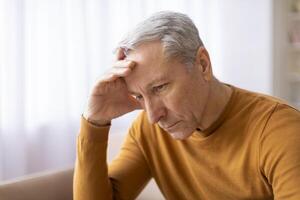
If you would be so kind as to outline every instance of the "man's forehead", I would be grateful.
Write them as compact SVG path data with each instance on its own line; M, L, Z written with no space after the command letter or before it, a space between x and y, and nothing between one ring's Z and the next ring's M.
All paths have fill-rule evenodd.
M133 61L136 63L132 71L125 79L129 90L133 92L138 89L136 87L142 88L144 89L148 89L154 85L168 78L169 72L172 68L172 64L170 60L165 58L162 46L160 42L150 42L145 44L141 45L134 50L130 51L126 59Z
M168 71L165 66L146 66L137 64L133 69L131 73L126 77L124 78L127 85L129 91L136 94L139 89L147 90L151 89L154 85L158 84L163 81L168 79L168 75L169 75Z
M129 90L133 93L137 93L136 89L149 89L153 87L154 85L167 79L168 77L168 72L164 67L160 66L156 68L157 67L146 66L137 64L133 69L131 73L126 77L124 78Z
M135 61L138 63L140 62L155 61L162 61L166 60L164 57L164 53L162 45L160 42L149 42L141 44L134 49L129 51L127 55L126 59L130 60Z
M133 68L133 72L132 74L146 73L161 71L164 65L167 64L166 60L164 57L163 52L161 49L160 43L154 42L156 43L151 43L142 45L138 47L134 50L131 50L125 59L128 60L135 62L135 67Z

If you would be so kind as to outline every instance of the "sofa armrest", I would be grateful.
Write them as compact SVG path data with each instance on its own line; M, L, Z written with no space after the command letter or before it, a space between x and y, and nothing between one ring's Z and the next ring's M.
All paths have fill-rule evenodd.
M6 182L0 184L0 199L3 200L73 200L72 196L73 192L72 190L73 174L73 169L68 169L62 170L60 171L37 174L29 177L25 177L17 180Z

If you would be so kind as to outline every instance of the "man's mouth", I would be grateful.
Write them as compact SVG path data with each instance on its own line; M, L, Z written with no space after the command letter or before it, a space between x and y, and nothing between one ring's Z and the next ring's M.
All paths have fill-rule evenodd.
M164 130L169 131L175 127L180 121L176 122L169 126L164 127L163 129L166 129Z

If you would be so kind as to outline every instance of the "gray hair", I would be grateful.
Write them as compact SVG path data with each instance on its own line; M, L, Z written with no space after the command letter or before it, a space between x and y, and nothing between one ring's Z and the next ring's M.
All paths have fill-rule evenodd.
M186 15L181 13L168 11L161 11L154 14L147 19L139 23L133 30L129 32L123 40L118 44L118 48L123 48L125 51L125 55L129 53L130 50L135 50L135 48L142 44L148 42L159 41L163 44L164 53L167 59L172 58L179 58L182 63L189 64L193 64L195 59L196 54L199 47L204 46L199 36L198 30L192 20Z

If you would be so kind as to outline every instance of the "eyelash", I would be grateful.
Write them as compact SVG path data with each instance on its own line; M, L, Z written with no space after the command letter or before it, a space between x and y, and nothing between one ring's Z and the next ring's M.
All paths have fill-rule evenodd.
M153 87L153 92L155 93L160 92L165 89L168 83L163 83L165 84L162 84L158 86Z

